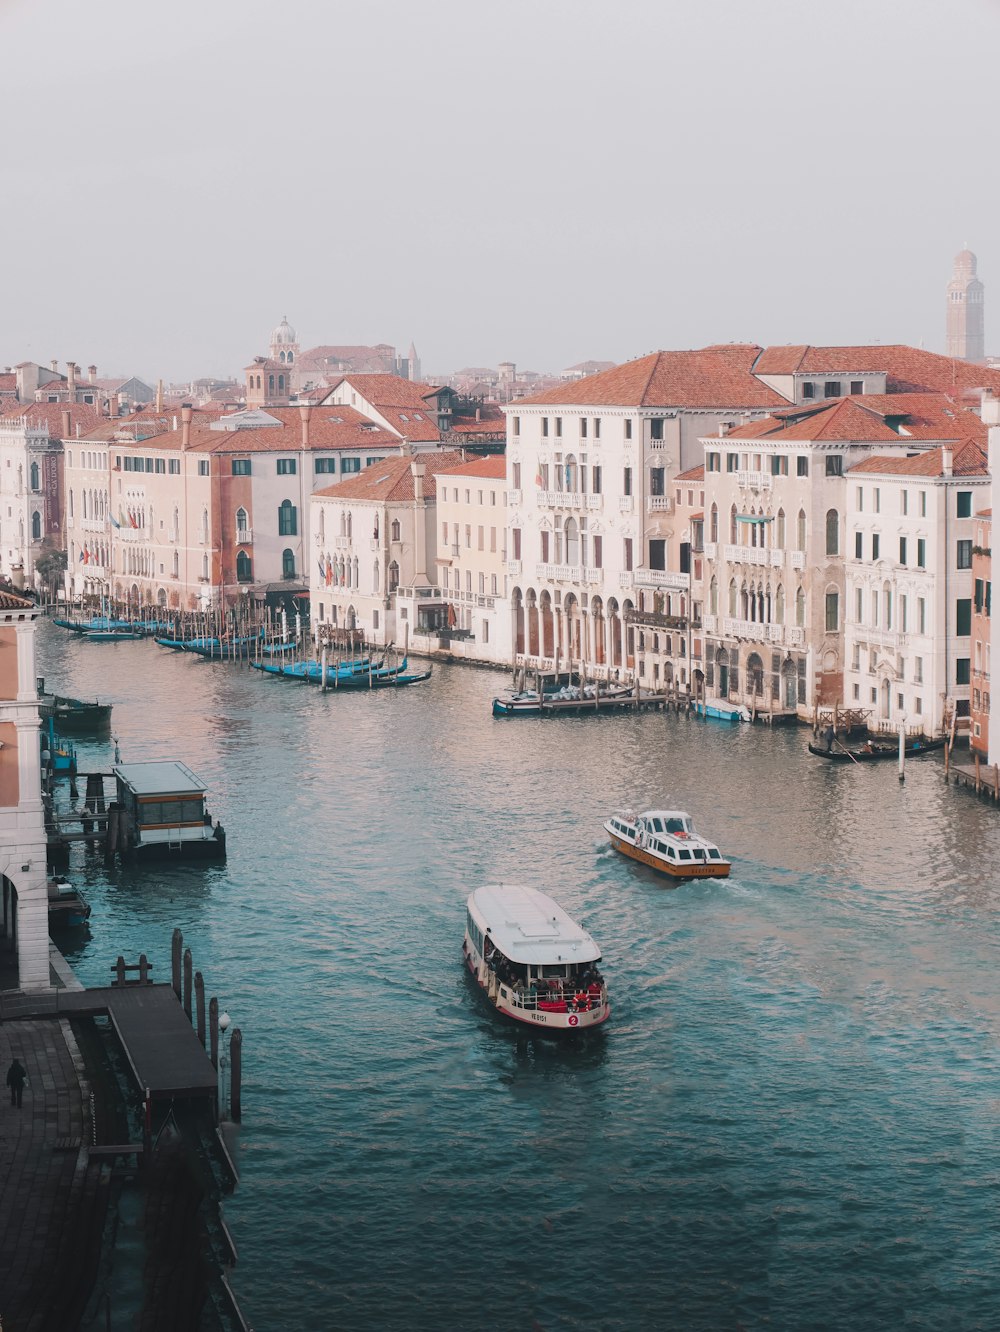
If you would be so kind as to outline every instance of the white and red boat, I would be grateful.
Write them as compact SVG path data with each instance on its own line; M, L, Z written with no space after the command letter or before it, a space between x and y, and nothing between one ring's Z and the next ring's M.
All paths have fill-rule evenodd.
M724 858L716 844L697 834L690 815L680 810L649 810L637 815L630 811L614 815L604 823L604 828L609 833L612 847L617 851L659 872L675 879L724 878L729 876L732 864Z
M601 957L599 946L558 904L541 892L526 886L492 885L478 888L469 896L463 954L469 971L497 1012L528 1027L552 1033L577 1032L600 1026L611 1014L606 985L598 967Z

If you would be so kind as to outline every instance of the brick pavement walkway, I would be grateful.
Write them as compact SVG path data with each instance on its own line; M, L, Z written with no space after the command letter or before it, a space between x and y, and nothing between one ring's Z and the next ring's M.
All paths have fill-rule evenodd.
M0 1068L4 1076L14 1054L29 1072L21 1109L11 1106L7 1087L0 1098L0 1317L8 1332L67 1332L77 1326L93 1282L106 1209L110 1171L104 1164L89 1164L84 1146L89 1132L89 1090L82 1058L67 1020L31 1020L0 1023Z

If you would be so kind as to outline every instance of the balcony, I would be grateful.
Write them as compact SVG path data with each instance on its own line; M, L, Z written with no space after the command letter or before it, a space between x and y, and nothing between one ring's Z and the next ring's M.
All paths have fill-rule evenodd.
M669 514L673 512L674 508L674 501L672 497L664 495L650 495L647 500L647 508L649 512L656 512Z
M507 493L507 501L509 506L513 507L520 506L523 500L523 493L521 489L510 489Z
M713 561L717 559L718 543L716 542L706 542L704 546L704 554L707 559Z
M453 542L450 547L450 553L452 558L458 558L460 554L460 546L458 542Z
M634 511L634 497L630 495L628 496L621 496L619 499L619 510L623 513L630 513Z
M633 609L626 612L624 617L626 622L640 626L661 629L669 631L685 631L689 623L687 616L668 615L653 611L642 611Z
M749 564L754 566L780 568L784 562L784 553L781 549L726 544L724 548L724 557L727 562Z
M504 567L506 574L514 576L520 576L522 569L522 563L520 559L505 560Z
M339 550L350 550L352 547L352 537L346 536L336 536L333 540L333 548Z
M705 632L773 646L783 646L787 648L800 648L805 646L805 632L803 628L785 625L711 616L705 616Z
M643 569L636 569L630 576L636 587L648 587L682 591L688 591L690 587L690 575L671 571Z
M77 527L81 530L89 532L98 532L103 533L108 530L108 524L106 520L91 518L83 518L78 521Z
M794 550L789 553L789 563L792 570L805 570L805 551Z
M242 545L252 544L253 540L253 532L252 528L244 527L237 527L235 535L235 544Z
M578 510L586 507L586 501L588 497L581 492L563 491L538 491L538 506Z
M757 491L765 490L770 491L773 487L773 477L771 473L745 470L740 470L735 473L737 484L742 487Z
M538 564L536 568L536 575L539 579L554 582L569 582L581 584L600 584L603 580L603 570L577 565Z

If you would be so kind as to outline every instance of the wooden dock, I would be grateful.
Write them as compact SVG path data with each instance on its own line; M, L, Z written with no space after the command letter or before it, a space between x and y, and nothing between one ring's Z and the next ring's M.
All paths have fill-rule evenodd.
M973 755L973 763L958 763L946 751L945 780L971 790L978 796L1000 806L1000 764L987 765L977 755Z

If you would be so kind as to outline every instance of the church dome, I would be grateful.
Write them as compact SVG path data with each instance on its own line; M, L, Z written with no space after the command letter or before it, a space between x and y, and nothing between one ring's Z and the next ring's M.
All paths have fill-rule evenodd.
M271 336L271 344L286 345L295 343L296 339L295 331L288 322L285 315L280 324L274 330Z
M969 276L975 276L977 271L977 259L975 254L970 250L966 248L961 251L955 258L954 265L954 270L956 274L961 274Z

